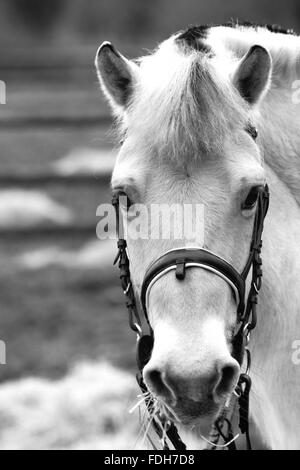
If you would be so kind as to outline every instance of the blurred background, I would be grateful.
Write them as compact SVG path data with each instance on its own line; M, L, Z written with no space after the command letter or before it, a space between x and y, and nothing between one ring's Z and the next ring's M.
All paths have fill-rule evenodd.
M111 123L108 108L101 97L93 64L96 51L102 41L110 40L129 57L142 55L172 33L191 24L216 23L237 19L265 23L278 23L287 28L300 29L300 4L298 0L208 0L69 0L0 0L0 78L7 86L6 105L0 104L0 339L7 345L7 364L0 367L0 449L62 448L132 448L136 445L139 426L137 414L130 416L128 411L138 392L135 386L135 339L129 329L117 272L111 267L115 249L114 243L98 241L95 234L97 205L110 200L109 180L115 156L114 146L109 131Z

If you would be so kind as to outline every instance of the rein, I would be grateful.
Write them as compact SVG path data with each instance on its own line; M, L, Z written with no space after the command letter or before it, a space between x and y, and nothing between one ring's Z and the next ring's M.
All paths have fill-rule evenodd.
M247 367L246 372L241 374L234 394L237 398L237 405L239 409L239 425L241 432L245 436L248 450L252 450L249 429L249 400L252 382L249 375L251 364L251 355L248 347L251 334L257 323L257 306L258 296L262 283L262 262L261 255L264 220L269 206L269 190L267 185L259 191L251 242L248 260L242 273L237 272L235 268L224 259L209 251L198 248L186 248L171 250L152 263L146 272L141 291L139 304L142 308L138 308L133 286L131 281L130 264L127 252L127 242L123 237L119 209L119 201L118 196L114 196L112 202L116 212L118 245L118 253L114 263L119 265L121 283L126 299L126 305L129 315L129 322L131 329L138 335L137 350L137 363L138 369L137 380L143 394L148 391L143 379L143 369L150 360L154 342L154 334L148 318L148 299L152 286L163 276L168 272L174 271L177 281L184 282L186 275L186 270L192 268L199 268L211 271L228 283L232 290L237 306L237 317L236 332L232 342L232 355L242 368L246 356ZM228 409L225 409L222 415L213 425L212 450L222 447L226 447L230 450L236 450L231 421L227 416ZM169 449L167 438L176 450L185 450L186 446L180 438L176 425L172 422L165 422L166 428L165 433L154 417L152 424L155 431L164 444L164 451ZM143 334L140 310L149 325L149 334ZM146 404L149 414L153 414L154 401L151 395L146 400ZM246 300L246 283L252 267L252 277L249 293ZM225 446L217 446L221 437L224 441Z

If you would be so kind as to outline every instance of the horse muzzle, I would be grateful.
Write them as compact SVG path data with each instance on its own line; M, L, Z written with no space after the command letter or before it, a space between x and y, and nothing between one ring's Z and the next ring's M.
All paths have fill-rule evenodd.
M182 362L172 361L159 362L151 359L144 370L144 379L147 386L154 396L176 412L181 421L192 421L207 416L213 416L217 414L220 409L234 390L237 384L240 372L240 366L229 354L228 357L216 359L208 364L206 363L201 367L197 361L192 368L190 363L185 368Z

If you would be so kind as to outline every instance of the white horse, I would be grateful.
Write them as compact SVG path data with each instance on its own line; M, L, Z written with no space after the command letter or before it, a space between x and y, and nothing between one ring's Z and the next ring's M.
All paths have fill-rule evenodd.
M259 322L251 339L253 391L251 397L251 418L265 445L271 449L300 449L300 366L295 354L300 334L300 106L297 102L297 81L300 77L300 37L271 31L267 28L234 26L198 27L175 35L161 44L154 53L135 61L129 61L117 52L110 43L104 43L98 51L96 63L102 88L118 120L123 142L113 174L112 183L113 191L125 193L132 203L140 202L148 206L154 203L192 203L196 201L205 205L205 247L224 258L241 272L247 260L252 231L255 205L246 203L254 189L267 183L270 187L271 201L263 235L263 287L259 297ZM190 269L185 283L178 283L172 273L165 275L152 288L149 301L149 316L155 339L152 356L144 371L145 382L157 399L167 400L184 426L206 435L216 415L225 402L220 399L232 394L241 368L231 355L231 341L236 318L236 307L227 284L207 270ZM128 240L134 286L138 294L148 265L168 250L189 243L184 239L179 241L165 240ZM259 136L256 143L246 130L250 124L257 127ZM219 398L213 395L217 384L221 390Z

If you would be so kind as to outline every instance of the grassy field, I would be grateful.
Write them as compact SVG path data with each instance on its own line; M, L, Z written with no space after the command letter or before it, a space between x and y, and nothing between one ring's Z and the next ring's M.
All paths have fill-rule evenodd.
M89 358L94 359L101 358L126 368L132 368L134 364L134 354L133 349L135 340L130 333L127 324L126 312L123 307L123 297L116 278L111 271L104 277L102 269L76 269L52 266L31 271L9 265L9 252L15 261L17 252L24 253L24 243L21 247L16 243L5 244L8 250L5 263L1 262L0 288L1 308L0 325L1 337L7 343L7 366L0 369L2 381L27 376L61 377L76 362ZM82 246L83 239L61 240L60 247L75 250ZM60 243L56 239L56 246Z
M0 367L0 449L39 449L134 448L138 432L138 416L128 416L128 410L136 400L138 391L134 376L135 368L135 336L130 331L117 271L112 265L116 249L116 243L99 241L96 237L96 210L99 204L110 201L109 172L113 165L115 153L111 134L108 110L101 97L93 68L88 66L86 56L82 53L83 63L77 63L75 68L59 59L57 63L53 51L49 54L50 64L44 63L44 53L25 55L23 70L19 61L0 69L0 76L7 81L7 105L0 107L0 215L5 216L0 222L0 339L6 342L7 364Z
M143 433L139 433L138 411L131 415L128 411L136 400L136 387L133 375L115 368L105 362L88 362L77 365L67 376L55 381L41 378L30 378L7 383L0 388L0 450L57 450L132 449L141 448L144 444Z

